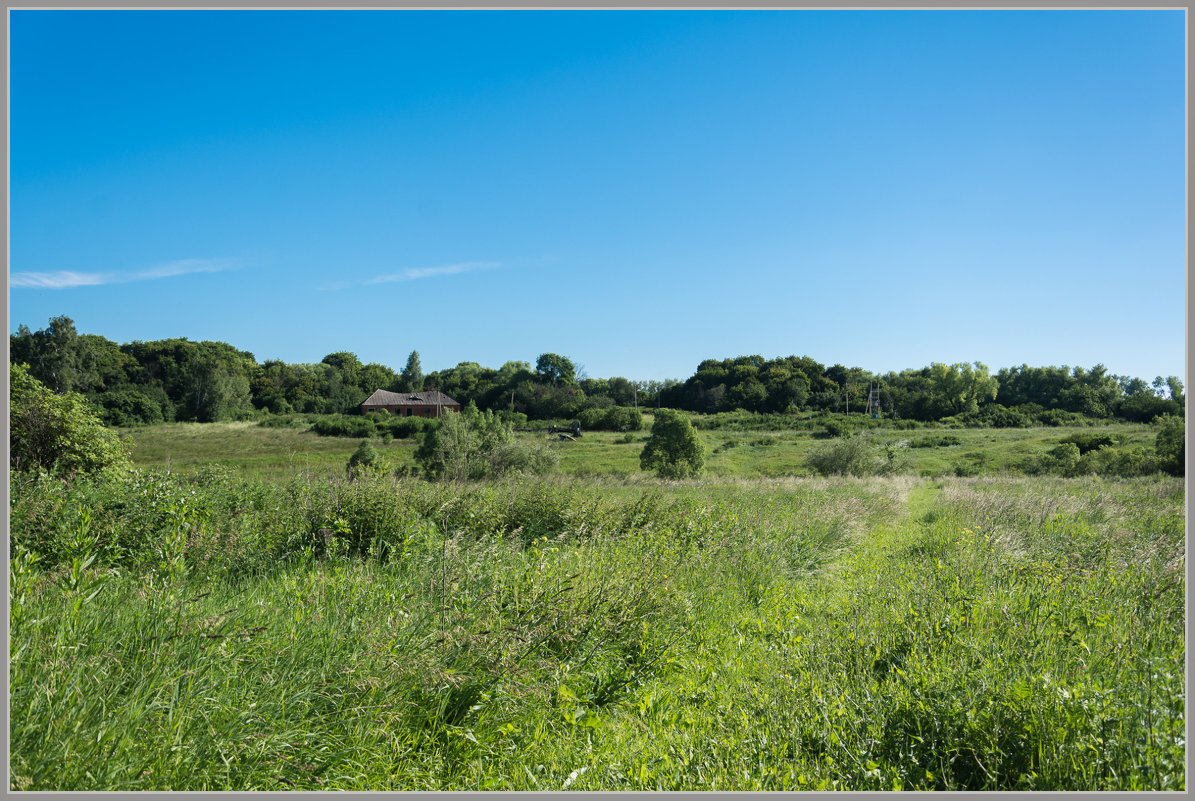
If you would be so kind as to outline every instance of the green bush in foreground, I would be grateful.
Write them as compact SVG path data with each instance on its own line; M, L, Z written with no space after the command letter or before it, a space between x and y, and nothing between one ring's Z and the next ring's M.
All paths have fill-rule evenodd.
M56 394L32 376L24 365L10 363L10 468L14 473L43 471L65 478L87 473L125 473L131 465L126 445L102 423L87 400L77 393Z

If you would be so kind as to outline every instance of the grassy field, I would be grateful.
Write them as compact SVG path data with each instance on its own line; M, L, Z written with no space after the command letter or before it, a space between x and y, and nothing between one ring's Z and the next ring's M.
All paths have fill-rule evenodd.
M601 433L560 444L565 475L456 485L392 478L346 481L342 465L357 442L244 425L162 427L135 432L138 462L175 471L142 473L123 483L12 483L10 590L10 790L442 790L849 789L1092 790L1185 788L1184 489L1181 479L1026 478L1013 476L876 478L720 477L665 483L635 469L639 444ZM770 446L749 432L711 461L711 469L756 475L800 460L792 453L767 468L761 454L797 452L817 441L779 432ZM961 449L1042 447L1065 431L957 432ZM388 459L409 458L413 443L397 441L382 447Z
M120 430L132 442L134 462L146 468L191 471L213 463L221 463L249 475L279 479L295 475L341 473L360 440L321 436L295 428L264 428L248 422L212 424L182 423ZM1137 446L1152 449L1157 430L1145 424L1117 423L1083 428L1043 427L1020 429L921 429L906 431L880 428L862 435L877 443L898 445L905 472L918 476L1023 474L1026 466L1075 432L1109 435L1121 447ZM804 460L811 451L827 444L810 430L772 431L742 431L719 429L697 431L708 451L705 474L714 478L753 478L812 475ZM632 433L586 432L573 443L542 434L518 434L520 438L545 441L560 457L560 471L568 475L628 477L640 473L639 454L648 435L648 430ZM375 446L393 467L412 465L416 439L398 439Z

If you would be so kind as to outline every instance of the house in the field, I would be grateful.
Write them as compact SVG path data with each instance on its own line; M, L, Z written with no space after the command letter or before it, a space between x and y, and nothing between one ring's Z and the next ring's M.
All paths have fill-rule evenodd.
M433 418L441 416L445 410L461 412L461 404L438 390L426 390L415 393L397 393L379 389L367 398L359 407L361 414L377 411L388 411L395 415Z

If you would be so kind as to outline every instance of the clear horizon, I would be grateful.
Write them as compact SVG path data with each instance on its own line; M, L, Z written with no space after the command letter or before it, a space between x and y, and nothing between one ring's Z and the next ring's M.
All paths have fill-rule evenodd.
M804 356L882 373L946 362L982 362L991 367L1104 364L1112 374L1186 377L1185 14L1184 10L980 11L80 11L10 10L9 327L43 328L57 314L118 343L176 337L225 341L262 361L315 362L338 350L400 370L413 349L428 373L472 361L489 368L559 352L596 377L684 380L707 358Z

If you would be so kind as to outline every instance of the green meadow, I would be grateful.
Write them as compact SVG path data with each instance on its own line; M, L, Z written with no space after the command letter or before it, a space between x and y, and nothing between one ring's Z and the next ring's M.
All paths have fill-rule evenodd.
M1182 479L1158 474L1136 478L1025 476L1021 468L1057 445L1067 428L878 430L857 434L900 443L901 471L888 477L813 477L804 458L827 442L810 431L699 429L709 455L701 478L665 482L637 469L645 434L586 432L576 441L550 440L561 460L555 474L454 484L384 474L349 481L344 466L359 441L244 423L166 425L127 430L139 470L127 480L12 480L10 508L10 790L1185 790L1185 493ZM1119 424L1105 431L1122 447L1152 444L1150 427ZM415 441L398 439L376 445L391 467L411 464Z
M318 436L302 427L263 427L253 422L220 423L177 423L119 429L131 444L134 463L144 468L193 471L215 462L257 477L279 479L301 474L340 474L360 439ZM1115 447L1152 449L1158 431L1153 425L1121 422L1095 426L1014 428L1010 429L923 427L911 430L878 428L857 433L880 446L890 444L897 448L906 474L929 477L952 475L1024 475L1027 468L1071 434L1106 435L1115 442ZM707 451L704 475L716 478L756 478L816 475L805 462L811 452L828 444L813 428L780 430L702 429L699 418L698 434ZM571 442L543 433L517 433L519 439L546 443L558 456L560 473L577 476L603 476L629 479L640 474L639 454L650 433L651 417L647 415L644 430L626 433L587 431ZM395 439L388 442L375 441L375 447L393 468L413 466L417 439Z

